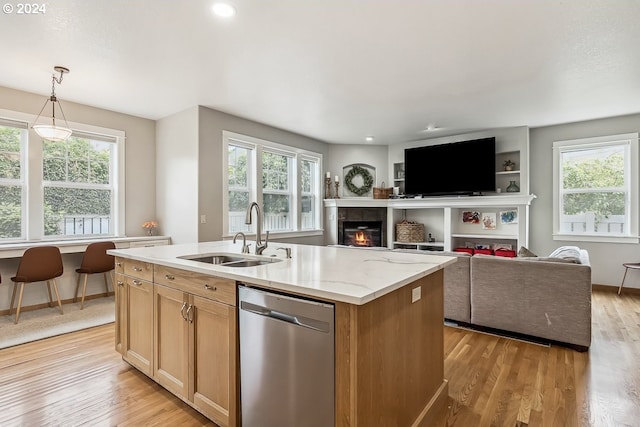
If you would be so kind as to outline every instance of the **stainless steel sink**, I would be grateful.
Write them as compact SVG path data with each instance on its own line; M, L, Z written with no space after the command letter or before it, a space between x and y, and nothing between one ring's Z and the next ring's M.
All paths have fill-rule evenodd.
M180 258L192 261L229 267L249 267L263 265L281 261L282 260L274 257L264 257L230 254L218 253L216 254L208 254L204 255L200 254L196 255L187 255L179 257Z
M226 255L213 255L209 256L206 256L193 258L189 256L190 257L180 257L194 261L212 264L223 264L233 262L243 261L245 259L241 257L230 256Z
M268 260L243 260L241 261L231 262L223 264L224 266L231 267L248 267L260 265L268 264L279 261L279 260L270 261Z

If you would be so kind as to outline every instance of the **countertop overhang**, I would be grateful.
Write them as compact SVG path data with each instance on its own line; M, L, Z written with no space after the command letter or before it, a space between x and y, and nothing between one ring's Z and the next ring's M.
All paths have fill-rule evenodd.
M455 262L457 258L447 256L403 253L385 250L288 244L271 244L262 255L279 257L282 261L251 267L237 268L211 264L179 258L185 256L224 253L240 254L241 244L233 244L230 240L198 243L110 250L109 254L145 262L231 279L285 292L292 292L318 298L358 305L362 305L437 271ZM291 248L291 259L284 259L284 252L277 248Z

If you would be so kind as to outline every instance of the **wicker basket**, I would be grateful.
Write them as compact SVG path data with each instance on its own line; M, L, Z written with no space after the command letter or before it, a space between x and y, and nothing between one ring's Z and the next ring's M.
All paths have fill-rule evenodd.
M388 199L389 197L392 193L393 189L392 187L386 188L373 187L373 198L376 199Z
M425 242L425 235L424 224L405 223L396 224L396 241L410 243Z

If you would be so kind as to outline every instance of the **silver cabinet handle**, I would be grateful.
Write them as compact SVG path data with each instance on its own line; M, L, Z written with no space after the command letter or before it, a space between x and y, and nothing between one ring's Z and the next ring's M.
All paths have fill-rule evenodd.
M215 286L211 286L207 284L204 284L204 289L213 291L217 291L217 287Z
M132 270L138 272L144 271L143 270L143 269L139 267L134 266L133 268L132 266Z
M194 306L190 304L186 312L186 315L187 319L184 319L189 321L189 323L193 323L192 308L193 310Z
M124 286L124 282L122 281L117 281L118 286Z
M142 285L142 281L137 280L133 280L132 283L137 286L138 286Z
M122 264L121 262L117 262L116 264L119 268L120 266L121 268Z
M180 312L183 319L183 320L187 321L188 320L186 315L184 311L187 305L187 302L183 302Z
M166 273L165 278L168 280L175 280L175 276L167 274Z

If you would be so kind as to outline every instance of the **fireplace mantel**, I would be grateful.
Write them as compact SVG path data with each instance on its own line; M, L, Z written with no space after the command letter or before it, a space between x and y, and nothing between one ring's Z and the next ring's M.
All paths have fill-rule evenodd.
M502 194L504 195L480 196L451 196L397 199L377 199L361 197L357 198L324 199L324 207L388 207L396 209L444 208L449 207L479 207L522 206L528 206L537 196L533 194L525 195L518 194L516 195Z

